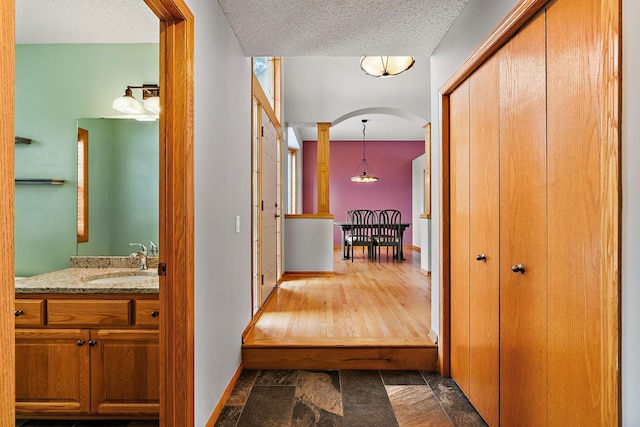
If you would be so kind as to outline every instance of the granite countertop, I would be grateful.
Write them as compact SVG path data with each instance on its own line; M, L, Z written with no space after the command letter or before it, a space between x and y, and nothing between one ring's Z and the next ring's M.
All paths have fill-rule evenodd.
M124 293L158 293L159 281L156 268L150 268L146 270L140 270L136 267L111 266L120 264L116 259L105 263L104 258L93 260L88 256L71 262L72 268L51 272L29 277L15 279L15 294L36 293L72 293L95 294ZM107 283L91 283L93 280L109 278ZM134 275L136 280L131 280ZM92 265L103 265L97 267Z

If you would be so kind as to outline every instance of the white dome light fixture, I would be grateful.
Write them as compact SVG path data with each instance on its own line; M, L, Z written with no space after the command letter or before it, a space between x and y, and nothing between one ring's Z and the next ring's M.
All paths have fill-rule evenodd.
M362 56L360 63L361 68L365 73L374 77L388 77L397 75L409 69L414 65L415 61L414 56Z
M159 114L160 110L159 89L159 85L144 85L140 86L127 86L125 93L122 97L117 98L113 101L112 108L125 114L144 114L151 113L155 115ZM141 89L144 105L133 96L133 89Z

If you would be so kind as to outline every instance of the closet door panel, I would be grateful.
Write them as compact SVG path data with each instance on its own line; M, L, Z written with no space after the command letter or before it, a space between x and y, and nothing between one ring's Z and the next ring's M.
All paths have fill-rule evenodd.
M450 99L451 128L450 133L450 181L451 191L450 210L451 214L450 227L451 274L450 299L451 308L450 343L450 369L452 377L465 394L469 394L469 233L469 85L466 81L451 94Z
M470 358L470 386L469 399L489 425L498 425L499 417L499 268L499 109L498 59L495 55L470 77L470 256Z
M552 5L547 11L548 29L548 156L549 213L549 254L549 425L604 425L610 423L602 406L608 393L603 370L603 355L607 344L603 338L605 325L603 301L603 261L607 255L603 250L603 203L603 164L600 115L603 90L600 76L604 59L602 41L596 34L601 32L600 1L563 0Z
M546 128L545 35L544 16L538 16L501 49L500 60L500 302L500 415L502 425L535 426L546 424L547 412L547 233L546 160ZM525 273L513 272L512 267L524 265Z

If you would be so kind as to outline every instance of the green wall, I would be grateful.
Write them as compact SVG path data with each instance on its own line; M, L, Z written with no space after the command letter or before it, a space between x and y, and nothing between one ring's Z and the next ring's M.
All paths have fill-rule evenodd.
M78 255L127 255L137 249L130 246L128 242L139 242L148 246L151 239L158 244L159 216L159 142L158 123L115 119L80 119L77 126L89 130L89 242L78 244Z
M16 178L59 178L67 181L63 186L47 186L25 185L16 186L15 227L15 275L26 276L68 268L69 257L76 254L77 119L86 117L119 117L111 107L113 99L123 94L126 86L158 83L159 67L159 46L155 44L111 45L16 45L16 110L15 135L33 139L32 144L15 146Z

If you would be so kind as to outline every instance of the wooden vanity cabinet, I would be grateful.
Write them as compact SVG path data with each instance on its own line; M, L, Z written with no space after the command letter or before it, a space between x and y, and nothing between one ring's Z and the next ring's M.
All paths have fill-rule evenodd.
M72 418L76 416L103 418L157 418L159 413L159 334L158 327L159 305L156 294L126 295L29 295L19 294L16 301L16 417L21 418L33 417Z

